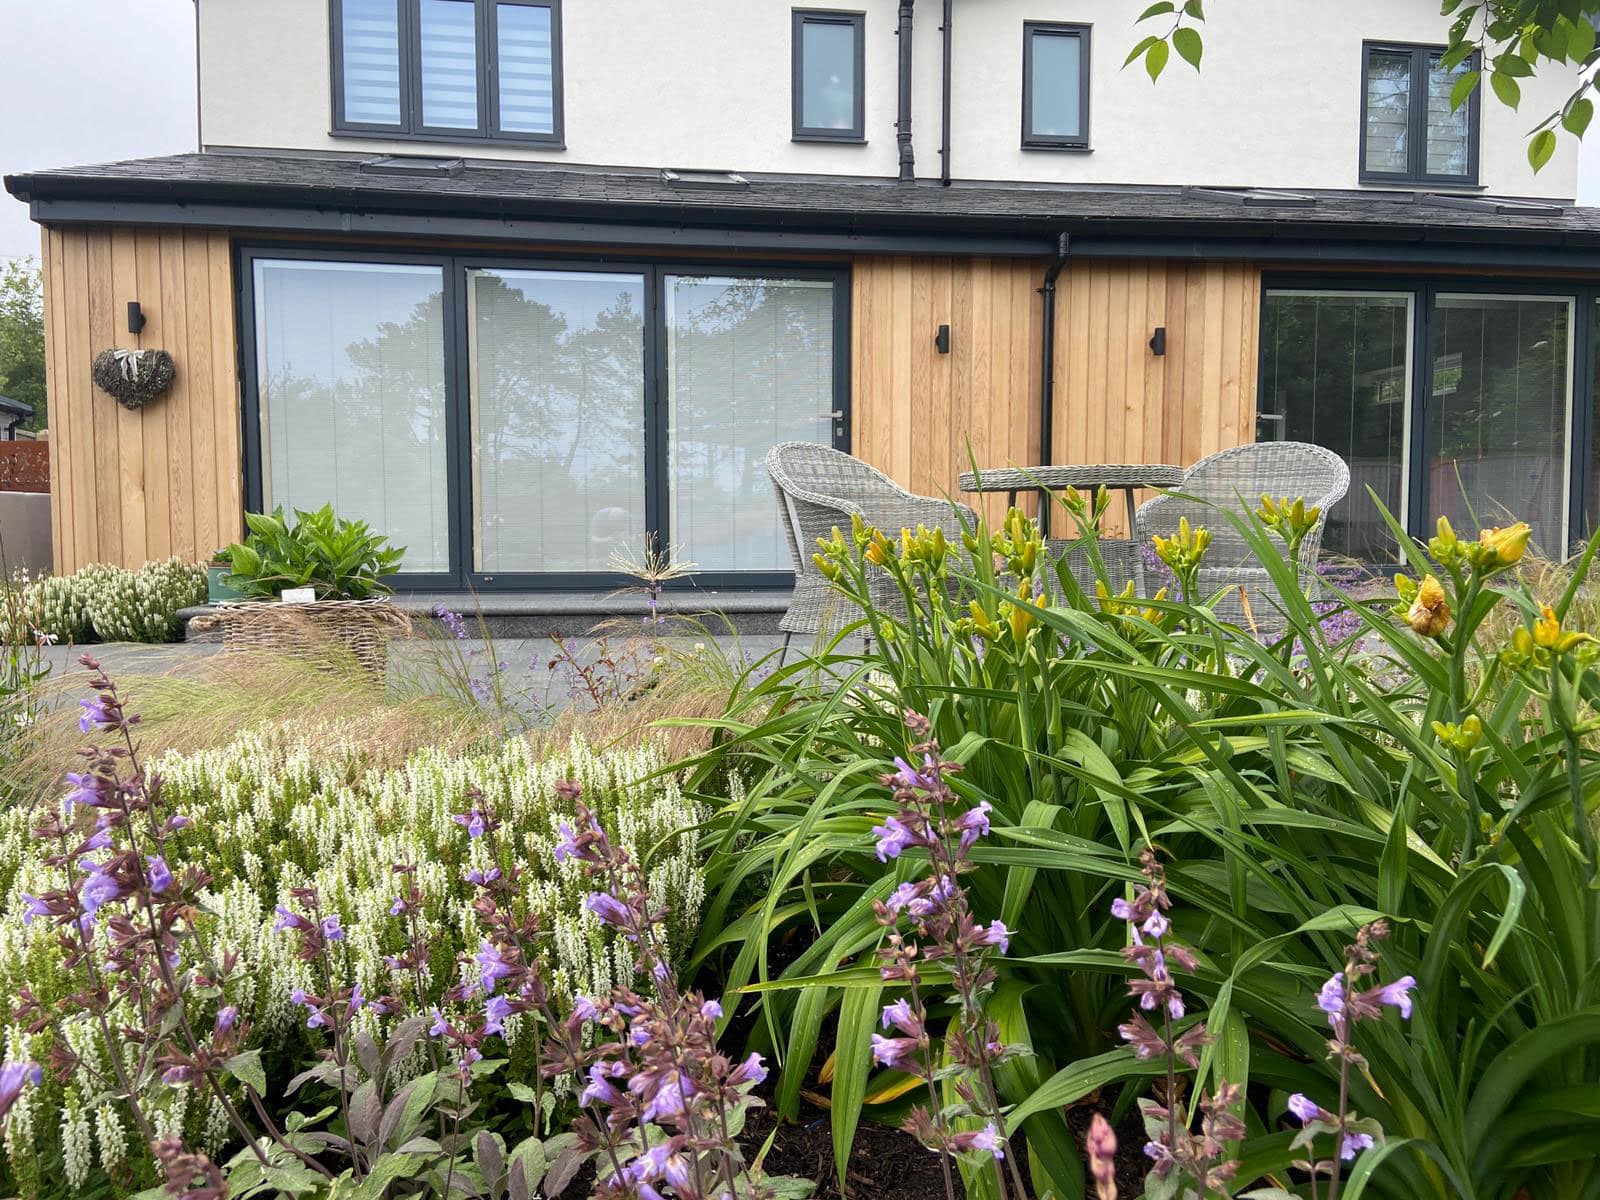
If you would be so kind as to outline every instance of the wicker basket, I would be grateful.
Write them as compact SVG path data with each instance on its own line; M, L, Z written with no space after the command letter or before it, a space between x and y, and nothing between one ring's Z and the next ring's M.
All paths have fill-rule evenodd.
M330 649L351 653L360 666L380 678L386 673L389 643L395 637L408 635L412 626L408 616L386 600L332 600L301 604L258 602L222 604L215 612L196 618L190 627L202 631L220 628L225 653L264 652L287 654L327 662Z

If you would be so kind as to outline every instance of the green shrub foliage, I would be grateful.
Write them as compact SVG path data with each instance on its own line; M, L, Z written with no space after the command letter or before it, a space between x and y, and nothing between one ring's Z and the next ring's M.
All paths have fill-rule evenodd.
M366 523L338 518L329 504L313 512L296 510L290 523L281 506L269 514L245 514L250 533L245 541L229 547L226 554L232 568L225 581L249 597L274 598L287 588L313 587L318 599L364 599L388 593L384 578L399 571L405 548L390 546L387 538L372 531Z
M1396 529L1409 571L1380 596L1302 595L1291 549L1308 514L1276 501L1249 518L1228 513L1280 591L1286 635L1269 645L1217 618L1215 597L1136 599L1083 588L1048 555L1033 522L1017 512L950 545L942 532L843 530L819 547L818 565L860 608L870 651L840 638L735 694L719 745L689 783L711 800L730 768L754 782L741 804L719 806L707 855L709 902L697 954L729 973L727 993L758 984L756 1038L782 1053L776 1105L793 1116L835 1022L831 1124L845 1146L863 1116L898 1116L906 1089L894 1072L868 1070L883 988L869 967L881 934L872 910L921 869L910 854L881 861L868 831L895 811L882 778L909 749L902 713L926 714L964 805L990 804L992 831L963 880L977 917L1014 931L987 1006L1005 1041L1031 1051L997 1073L1014 1147L1025 1138L1035 1195L1083 1196L1083 1168L1065 1110L1083 1101L1126 1112L1161 1068L1118 1037L1128 1012L1129 928L1109 911L1137 882L1141 851L1160 849L1175 936L1194 949L1194 969L1174 968L1214 1039L1201 1054L1192 1093L1226 1079L1244 1127L1235 1191L1310 1196L1288 1108L1335 1111L1340 1077L1320 996L1362 926L1385 927L1384 979L1415 976L1415 1009L1356 1026L1348 1105L1383 1133L1342 1170L1345 1197L1586 1198L1600 1193L1600 890L1595 847L1600 643L1563 623L1596 550L1591 543L1560 602L1541 610L1509 570L1526 547L1525 525L1462 541L1446 526L1425 546ZM1168 568L1191 588L1208 539L1197 528L1157 547ZM1069 495L1079 551L1097 565L1099 504ZM876 608L868 583L887 575L900 604ZM1495 610L1513 633L1497 644L1482 631ZM967 1177L970 1196L993 1195L992 1173Z

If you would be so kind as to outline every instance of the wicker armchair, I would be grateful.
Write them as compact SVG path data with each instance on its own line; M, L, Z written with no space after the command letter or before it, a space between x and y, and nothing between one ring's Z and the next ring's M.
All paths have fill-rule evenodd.
M1307 506L1321 507L1323 517L1301 545L1302 588L1314 589L1322 534L1330 508L1344 496L1349 486L1349 467L1332 451L1312 444L1276 441L1245 445L1208 456L1189 468L1176 494L1158 496L1141 506L1137 514L1138 539L1146 546L1153 535L1171 536L1184 516L1192 525L1203 524L1213 536L1199 575L1199 590L1204 598L1227 586L1230 590L1217 605L1218 616L1271 637L1283 629L1280 599L1267 571L1232 524L1216 510L1225 508L1244 513L1254 508L1262 494L1292 498L1303 497ZM1141 593L1148 595L1156 589L1149 579L1141 580ZM1241 586L1249 599L1248 614L1239 590Z
M776 492L778 507L794 565L795 585L791 603L779 626L786 635L830 635L859 616L848 600L819 574L811 558L818 539L830 537L834 528L849 529L853 514L889 534L906 527L943 527L947 537L959 544L962 518L973 523L976 515L968 507L945 500L918 496L904 490L881 472L848 454L815 443L788 442L775 445L764 460ZM885 609L900 607L900 592L885 575L871 581L873 603Z

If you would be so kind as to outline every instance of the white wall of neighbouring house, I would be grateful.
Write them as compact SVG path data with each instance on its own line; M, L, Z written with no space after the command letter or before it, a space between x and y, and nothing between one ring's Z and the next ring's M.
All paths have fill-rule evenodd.
M1148 30L1133 24L1143 0L954 0L952 173L957 179L1322 188L1357 188L1363 39L1442 45L1447 27L1436 0L1261 0L1208 5L1202 71L1175 59L1154 85L1139 63L1123 68L1126 53ZM865 13L866 70L864 145L796 143L790 124L791 3L776 0L563 0L565 149L331 137L330 0L199 0L203 142L208 146L429 153L587 164L884 176L896 174L896 0L824 0L799 6ZM1090 150L1082 152L1020 148L1023 21L1079 22L1091 26ZM1526 163L1526 133L1565 99L1573 79L1548 69L1524 84L1519 112L1485 95L1481 107L1480 187L1491 194L1573 198L1578 188L1578 142L1563 135L1554 159L1536 175ZM914 136L918 176L937 176L940 133L940 0L916 4Z

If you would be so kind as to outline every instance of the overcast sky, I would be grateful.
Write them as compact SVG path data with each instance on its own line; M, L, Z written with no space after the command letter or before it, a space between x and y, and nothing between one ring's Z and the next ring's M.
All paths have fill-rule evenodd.
M192 0L0 0L0 175L27 170L193 150L196 146L194 20ZM0 258L38 253L38 230L28 219L26 206L0 191Z
M194 0L0 0L0 173L186 151L195 148ZM38 237L23 205L0 193L0 258L38 253ZM1585 142L1580 200L1600 205L1600 129Z

